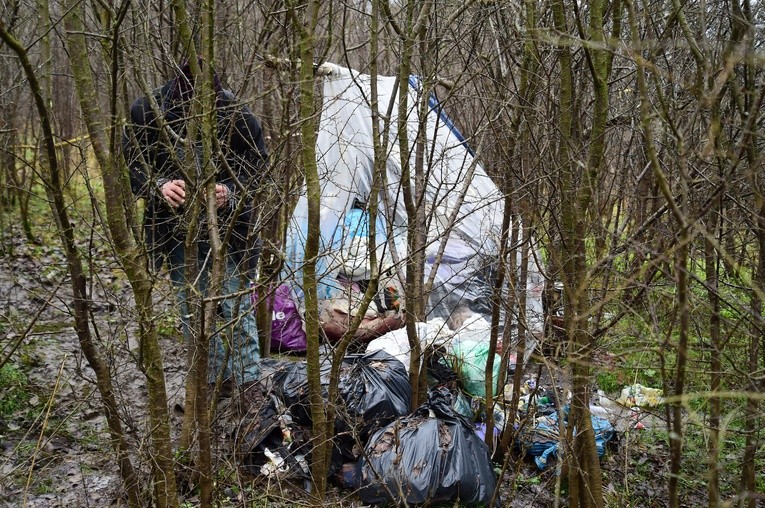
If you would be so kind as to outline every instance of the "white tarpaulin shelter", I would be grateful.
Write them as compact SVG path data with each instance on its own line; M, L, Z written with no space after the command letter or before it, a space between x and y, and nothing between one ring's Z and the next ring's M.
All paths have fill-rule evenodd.
M430 97L426 133L426 217L432 217L428 224L426 255L426 278L433 267L441 242L446 242L429 302L429 316L446 317L459 304L487 306L492 283L488 280L491 264L496 261L502 220L503 200L500 191L474 157L467 144L435 100ZM323 64L318 71L324 75L323 106L317 142L317 159L321 184L321 257L318 261L317 273L320 278L319 299L332 297L337 289L335 278L345 260L336 253L347 251L353 232L354 203L367 203L371 191L374 160L370 100L371 77L333 64ZM386 139L387 182L379 197L376 245L381 265L386 268L405 258L407 217L401 183L402 161L396 129L398 112L397 84L394 77L378 76L377 81L380 115L392 114ZM299 297L302 282L300 270L308 225L306 199L304 194L298 202L288 229L286 254L288 269L285 275ZM415 144L419 122L417 105L421 94L418 80L410 78L407 119L410 154L405 155L415 168ZM528 305L531 320L541 320L542 271L535 265L529 268ZM446 229L453 215L456 219L450 232ZM402 263L394 266L402 277L404 268Z

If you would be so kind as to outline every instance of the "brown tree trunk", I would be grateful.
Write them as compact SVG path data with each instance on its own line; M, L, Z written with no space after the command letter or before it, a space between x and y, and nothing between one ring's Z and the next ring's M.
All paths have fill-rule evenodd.
M560 135L558 141L558 149L559 167L557 176L560 190L560 211L562 222L560 233L562 248L558 252L560 260L555 263L560 266L563 285L563 297L566 302L564 309L564 323L570 356L573 351L574 324L573 306L576 301L574 294L575 288L571 280L572 274L570 255L574 248L570 243L575 218L572 167L569 150L573 143L574 134L573 129L574 87L570 46L561 44L555 47L560 68L560 92L558 106L558 123ZM570 432L563 441L563 469L560 478L569 482L569 498L573 507L578 507L578 502L580 486L572 469L576 467ZM553 0L552 7L554 25L560 34L568 32L566 17L566 9L562 0Z
M750 295L751 329L748 348L748 370L750 374L762 372L765 361L765 317L763 313L763 301L765 301L765 179L763 175L757 140L759 140L754 119L762 104L765 91L761 91L759 100L751 99L749 110L749 131L752 138L746 145L746 157L749 167L749 178L754 195L754 206L752 212L752 220L757 244L756 263L753 270L754 274ZM756 494L757 478L762 473L756 469L757 450L762 447L762 441L758 437L758 432L761 427L762 417L761 413L762 401L755 396L747 397L744 419L745 443L739 493L747 508L754 508L757 504ZM745 385L747 392L754 394L765 394L765 380L760 374L759 379L750 378ZM753 95L754 90L747 90Z
M105 138L104 120L99 110L96 90L90 68L89 55L85 39L85 30L82 20L82 5L68 6L68 14L65 20L70 59L81 109L87 126L94 152L101 168L106 198L108 224L119 258L131 284L135 297L139 328L139 337L142 353L140 366L146 376L149 396L149 418L151 429L154 499L157 506L173 508L178 506L163 365L162 354L154 321L151 278L148 272L144 251L135 244L132 232L128 226L128 214L132 209L125 210L125 181L121 167L121 156L115 148L116 136L112 137L111 145Z
M681 245L675 255L675 273L677 288L677 304L679 323L676 363L675 367L674 392L675 401L671 404L671 420L668 424L670 439L670 456L669 503L673 507L679 507L679 483L681 470L684 429L682 412L683 406L682 398L685 392L686 370L687 366L689 326L690 320L688 302L689 298L688 271L688 246L686 242L686 237L681 237Z
M720 300L718 292L719 259L714 245L707 239L705 245L705 270L707 291L710 309L709 324L710 347L709 351L710 365L710 390L712 394L710 398L708 461L709 461L709 473L707 490L709 499L709 508L716 508L719 503L719 477L718 460L720 448L720 428L721 408L720 399L714 395L721 389L723 344L720 331ZM718 230L717 225L716 214L713 213L707 227L712 234Z
M316 158L316 129L315 86L312 65L317 42L316 30L320 5L319 0L312 0L306 5L288 2L288 14L293 27L298 34L299 57L304 64L300 66L299 74L300 84L299 92L302 145L300 155L305 174L308 216L308 229L306 238L303 271L303 287L305 298L305 324L306 328L308 381L314 439L311 468L314 484L313 496L317 503L322 503L326 492L331 446L331 436L327 434L328 424L334 417L332 402L326 408L321 391L319 344L320 331L318 309L316 262L319 253L320 233L320 182Z
M412 391L411 406L413 410L420 405L426 389L421 382L422 347L417 336L416 323L425 320L425 308L427 296L424 291L424 264L426 231L423 218L425 211L422 196L424 192L424 123L423 107L427 107L427 88L423 82L419 104L409 105L410 78L413 55L430 11L431 2L424 2L417 13L415 2L408 2L406 6L406 26L400 35L402 50L401 63L398 70L398 103L397 132L402 165L401 181L403 198L407 214L407 247L405 292L406 312L405 322L411 348L409 374ZM412 149L407 123L411 109L418 111L420 115L420 123L417 138ZM412 167L410 155L415 149L415 167Z
M56 152L50 117L50 107L46 103L33 68L24 49L15 38L5 30L5 27L0 20L0 37L17 55L22 64L34 98L43 129L44 142L48 163L45 174L46 191L50 200L59 235L66 253L67 265L72 282L75 329L84 355L96 374L97 384L103 403L110 434L111 443L117 455L116 460L119 467L130 507L140 507L139 487L136 474L129 457L129 452L122 428L108 366L100 355L91 335L89 326L90 304L86 288L86 281L81 259L75 243L73 226L68 217L56 156Z
M754 213L756 236L758 252L758 262L753 283L754 287L751 293L752 330L748 350L748 373L761 372L762 353L765 349L764 317L762 312L763 300L761 295L765 294L765 195L763 183L755 174L754 178L756 187L756 204ZM756 460L757 451L761 444L757 437L757 431L761 428L759 424L761 402L757 396L749 396L746 403L744 428L746 437L739 490L739 495L744 501L744 505L750 508L755 508L757 501L755 496L756 490L757 476L762 473L756 469ZM747 391L752 394L762 394L765 390L765 381L751 379L746 387Z

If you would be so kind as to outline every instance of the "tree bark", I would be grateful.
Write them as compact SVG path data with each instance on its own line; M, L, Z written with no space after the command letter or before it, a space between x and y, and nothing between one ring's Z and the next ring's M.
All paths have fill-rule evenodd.
M430 11L432 1L423 2L418 13L416 10L416 2L411 1L406 4L406 25L404 31L399 34L402 53L398 74L398 98L397 133L402 166L401 182L403 198L407 214L407 245L405 299L405 321L411 350L409 375L412 391L411 405L412 411L421 404L426 387L421 385L422 348L417 336L416 323L424 321L427 296L424 291L424 258L425 240L427 233L424 221L425 205L422 198L424 194L424 124L425 118L422 112L428 101L426 83L422 82L419 98L421 102L410 106L409 101L410 77L414 52ZM414 141L415 165L411 164L411 150L408 127L410 111L416 111L421 115L417 139Z
M25 50L21 45L5 28L4 24L0 20L0 37L17 55L22 64L32 92L41 122L48 165L44 184L56 222L58 233L64 247L74 296L74 312L75 328L83 353L96 374L97 384L104 408L109 429L111 444L117 454L116 461L119 467L129 506L134 507L140 506L139 487L137 476L129 457L129 451L122 428L111 379L111 373L109 367L100 355L91 335L88 320L90 309L90 301L87 295L85 276L80 255L75 245L74 228L69 218L62 188L53 135L49 104L46 104L41 88Z
M164 375L162 354L154 321L152 294L152 285L144 250L135 244L123 199L125 193L121 157L117 150L104 139L104 120L100 114L96 90L91 72L82 16L82 5L68 5L69 13L65 19L70 59L80 104L104 182L109 229L121 263L133 288L139 320L139 339L141 347L140 367L146 376L149 395L149 417L151 428L154 500L157 506L173 508L178 506Z
M322 503L326 491L331 445L331 436L327 434L328 422L333 419L334 413L332 402L326 408L321 391L319 344L320 330L318 312L316 261L319 254L320 232L320 182L316 158L316 123L315 86L312 65L316 44L316 30L320 5L319 0L312 0L305 5L288 2L288 9L291 22L299 36L298 47L301 64L299 71L299 110L302 142L300 155L305 174L308 216L308 229L305 244L303 274L303 287L305 298L305 321L307 341L307 361L309 394L315 446L312 451L311 471L315 487L313 495L317 503Z
M714 395L721 389L722 381L722 358L724 345L721 340L720 319L720 300L718 292L719 260L715 247L710 241L705 240L705 270L707 291L710 309L709 322L709 330L710 346L709 350L710 366L710 390L712 394L709 401L710 406L709 423L709 441L708 450L709 472L707 491L709 500L709 508L716 508L719 503L719 477L718 460L720 448L720 434L721 406L720 399ZM707 228L713 233L718 230L717 225L716 214L712 213Z

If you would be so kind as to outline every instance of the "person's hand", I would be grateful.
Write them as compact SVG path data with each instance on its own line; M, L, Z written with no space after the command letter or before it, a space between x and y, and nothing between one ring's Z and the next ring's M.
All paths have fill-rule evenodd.
M216 184L215 189L216 206L219 208L223 206L227 203L228 199L229 190L227 186L220 184Z
M174 208L177 208L185 203L185 180L172 180L165 183L161 188L162 195L169 205Z

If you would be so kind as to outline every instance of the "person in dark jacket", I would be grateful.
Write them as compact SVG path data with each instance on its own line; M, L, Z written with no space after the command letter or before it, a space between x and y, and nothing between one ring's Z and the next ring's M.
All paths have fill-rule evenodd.
M254 255L251 226L253 197L260 173L266 164L267 152L260 124L251 110L221 85L216 74L214 80L217 142L213 143L212 170L203 167L201 139L188 139L195 85L190 65L185 63L178 75L153 92L151 97L143 96L135 100L130 109L130 120L123 137L124 155L129 166L132 191L136 197L145 199L145 228L146 242L156 266L167 262L179 303L184 335L191 340L189 318L192 312L188 303L189 285L187 280L185 244L189 229L189 204L195 193L204 191L205 177L213 176L219 229L222 240L228 237L223 295L232 295L221 301L220 308L226 323L235 323L228 364L222 365L224 349L220 334L211 339L210 382L224 368L224 378L244 387L258 380L259 345L254 317L242 274L252 268ZM205 294L211 265L206 208L203 204L198 216L197 236L192 239L197 246L198 273L197 288Z

